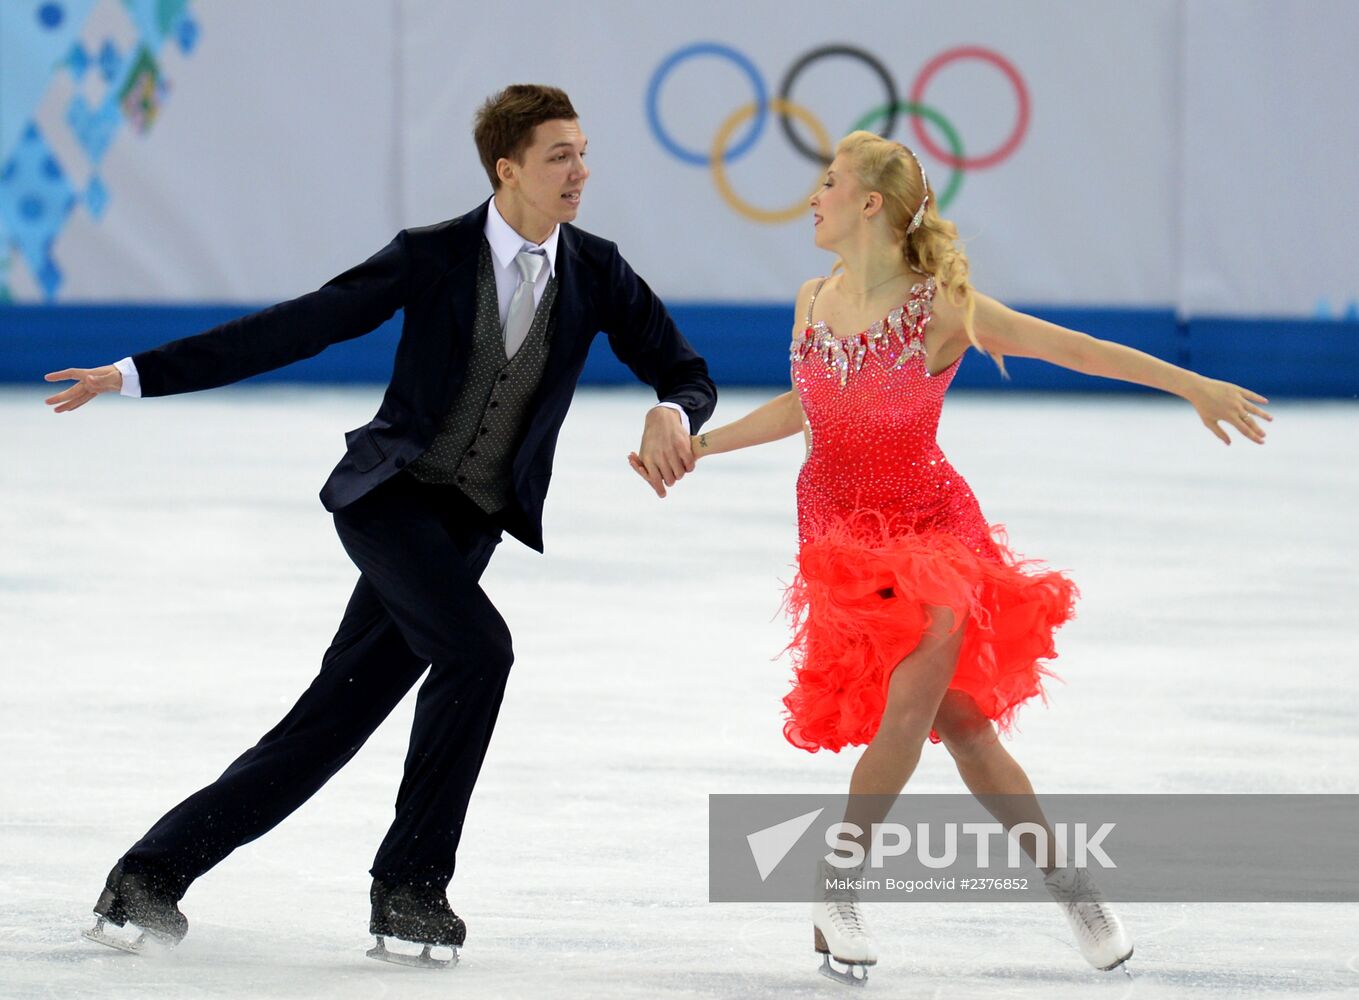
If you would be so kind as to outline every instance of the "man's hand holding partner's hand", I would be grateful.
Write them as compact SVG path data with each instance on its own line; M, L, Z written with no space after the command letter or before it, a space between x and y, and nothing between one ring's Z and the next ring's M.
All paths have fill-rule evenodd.
M122 374L114 365L108 365L93 369L72 368L47 374L44 380L51 382L75 380L76 384L46 399L45 403L55 407L54 412L61 413L78 408L101 393L121 391L123 384Z
M694 468L690 437L684 428L679 414L669 407L658 406L652 408L647 415L639 453L629 453L629 463L650 485L658 497L665 498L666 490Z

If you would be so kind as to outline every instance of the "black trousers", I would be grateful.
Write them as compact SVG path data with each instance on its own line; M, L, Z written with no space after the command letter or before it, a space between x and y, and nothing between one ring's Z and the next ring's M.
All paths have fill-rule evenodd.
M477 582L502 534L496 523L454 488L425 485L402 473L334 516L339 539L362 573L317 677L284 718L210 784L171 809L123 858L124 869L154 875L179 897L192 882L240 846L264 834L300 806L348 761L427 669L430 674L420 688L395 818L376 855L371 874L388 881L429 883L445 888L451 878L466 809L493 731L513 656L508 628Z

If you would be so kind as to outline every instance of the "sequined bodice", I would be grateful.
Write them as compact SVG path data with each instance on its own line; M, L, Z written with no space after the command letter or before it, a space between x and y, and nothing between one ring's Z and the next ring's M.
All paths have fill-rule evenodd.
M829 373L838 378L841 388L847 384L851 372L858 373L870 358L889 368L902 368L913 357L925 358L924 331L931 318L935 283L931 277L912 288L908 300L865 330L851 337L837 337L824 321L813 321L812 316L819 287L812 297L808 312L808 323L801 337L794 339L790 349L790 360L795 367L813 353L818 356Z
M936 284L932 277L914 286L906 302L864 331L851 336L836 336L824 322L813 321L811 308L803 332L791 344L792 375L810 432L810 450L798 479L800 535L804 541L819 534L826 522L867 512L882 515L898 530L943 530L959 536L970 545L989 546L987 528L969 487L949 464L935 441L944 396L961 359L934 376L927 371L924 333L931 320Z

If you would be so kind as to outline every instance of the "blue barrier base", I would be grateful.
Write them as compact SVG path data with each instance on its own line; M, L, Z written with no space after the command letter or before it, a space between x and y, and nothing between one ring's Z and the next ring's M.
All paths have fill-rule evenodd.
M1286 396L1359 398L1359 321L1210 318L1179 321L1170 310L1040 308L1020 307L1054 323L1128 345L1174 363L1253 388L1269 397ZM52 306L0 305L0 382L35 383L47 372L67 367L101 365L175 338L198 332L251 311L239 305L66 305ZM787 352L792 318L787 306L674 303L671 308L677 323L707 360L718 386L783 386L788 382ZM401 324L399 315L370 335L335 346L316 357L251 381L354 383L386 382ZM1010 380L1004 380L988 360L976 355L961 366L954 385L965 388L1061 391L1146 391L1117 381L1091 378L1030 359L1006 359ZM634 376L615 359L601 335L593 348L583 376L586 384L613 385L631 383Z

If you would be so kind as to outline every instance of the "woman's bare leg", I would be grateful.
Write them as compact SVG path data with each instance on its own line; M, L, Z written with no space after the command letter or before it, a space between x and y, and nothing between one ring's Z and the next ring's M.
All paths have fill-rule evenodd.
M1046 830L1048 850L1040 857L1036 847L1037 835L1020 835L1020 846L1044 872L1047 890L1061 907L1083 956L1093 967L1107 971L1120 965L1134 953L1131 936L1084 869L1066 868L1054 874L1056 842L1025 772L1000 743L990 720L986 718L970 696L952 689L944 696L933 724L956 763L964 782L989 813L1009 830L1020 824L1034 824Z
M881 823L918 764L922 747L929 733L941 701L953 676L966 625L954 629L954 616L947 608L932 608L931 627L919 644L895 669L889 683L888 696L880 728L855 767L850 784L850 799L844 821L857 825L863 832L856 840L866 847L873 823Z
M865 864L873 825L881 823L916 766L938 705L953 675L963 636L962 626L953 631L954 615L945 609L932 610L931 627L913 652L896 666L889 682L887 699L879 729L853 771L845 820L861 831L852 839L863 853L859 860L850 859L856 868ZM815 950L826 955L822 971L830 977L852 983L863 983L862 975L854 975L854 967L872 966L877 960L877 949L859 908L857 892L850 886L835 885L829 859L822 859L817 870L818 891L812 902ZM829 964L831 955L848 966L848 971L837 970Z
M993 817L1009 830L1020 824L1035 824L1047 830L1048 854L1041 859L1036 856L1036 836L1030 835L1020 836L1020 846L1046 874L1052 870L1053 831L1042 811L1027 774L1001 743L993 725L968 694L956 690L945 692L932 725L954 759L960 775L968 788Z

